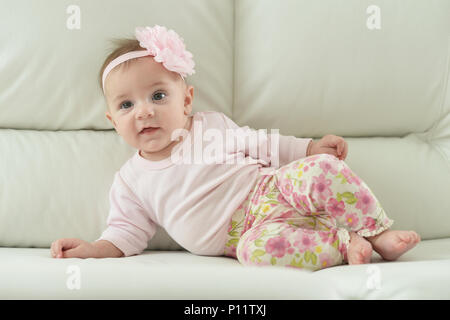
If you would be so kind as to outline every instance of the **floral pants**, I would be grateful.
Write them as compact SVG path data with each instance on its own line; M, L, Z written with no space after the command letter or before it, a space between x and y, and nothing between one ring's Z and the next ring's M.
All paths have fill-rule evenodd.
M366 184L352 172L345 162L330 154L320 154L299 159L274 170L274 175L260 175L254 188L233 215L229 225L224 255L235 258L243 265L271 265L305 269L312 271L347 263L347 250L350 239L350 230L364 237L373 236L391 227L394 221L388 218L377 199Z

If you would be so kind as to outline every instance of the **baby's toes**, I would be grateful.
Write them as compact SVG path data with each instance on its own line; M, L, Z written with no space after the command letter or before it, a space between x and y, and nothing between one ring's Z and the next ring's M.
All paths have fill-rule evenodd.
M372 247L370 246L363 246L361 250L360 249L361 255L361 259L364 264L370 263L371 258L372 254Z
M414 243L416 243L416 244L420 242L421 240L420 235L415 232L414 233Z
M416 232L412 231L410 231L409 234L409 239L408 244L417 244L420 240L419 241L419 236Z
M397 236L400 241L398 241L397 245L402 246L406 245L404 244L409 244L409 243L413 242L413 236L412 232L408 231L402 231L404 232L399 232Z

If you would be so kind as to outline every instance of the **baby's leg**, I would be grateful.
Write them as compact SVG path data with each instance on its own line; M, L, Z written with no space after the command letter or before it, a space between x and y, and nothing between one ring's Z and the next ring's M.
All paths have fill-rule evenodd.
M269 265L304 269L314 271L342 264L346 259L346 250L349 240L348 232L343 229L332 229L325 231L297 227L285 222L267 220L259 224L255 225L244 234L239 241L236 252L237 258L241 264L262 266Z
M350 233L345 229L337 229L334 218L325 212L312 212L307 215L302 215L287 202L275 184L276 180L274 176L262 178L255 188L233 215L230 223L224 252L226 256L237 258L236 248L240 243L241 251L240 261L244 264L272 264L306 268L312 270L316 270L345 262L352 264L368 263L372 254L372 248L369 242L354 233ZM279 226L278 235L287 234L284 229L292 231L296 230L296 236L286 237L284 243L288 248L288 253L296 247L301 251L301 244L297 238L303 234L307 235L302 238L306 241L311 238L317 239L320 244L316 249L304 254L296 253L292 256L287 255L282 262L269 254L276 238L268 242L266 231L261 231L261 227L274 231L274 227ZM325 253L331 251L331 255L341 255L330 260ZM261 236L266 239L257 239ZM264 240L267 240L267 249Z
M330 154L321 154L300 159L278 169L276 176L276 184L287 201L303 215L309 215L313 212L320 211L332 216L338 225L343 226L363 237L373 236L387 229L392 225L393 221L389 219L378 201L365 183L351 171L345 162Z
M276 176L277 180L276 184L287 201L303 215L309 215L313 212L318 211L326 212L336 220L336 224L356 233L360 236L365 237L372 243L375 250L386 259L395 258L413 247L417 242L417 237L413 233L404 231L401 238L399 231L385 233L383 232L391 227L393 220L389 219L379 202L366 184L352 172L345 162L328 153L300 159L278 169ZM374 235L382 234L386 235L375 238ZM376 246L374 239L378 239ZM403 244L399 245L400 239Z

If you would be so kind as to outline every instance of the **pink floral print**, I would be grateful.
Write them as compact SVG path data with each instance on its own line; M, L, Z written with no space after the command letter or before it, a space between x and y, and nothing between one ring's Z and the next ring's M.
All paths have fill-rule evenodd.
M265 247L267 253L272 255L272 256L280 258L284 256L291 245L287 239L279 236L279 237L272 238L267 241Z
M309 234L306 232L300 232L303 230L298 230L300 231L296 233L297 237L296 237L294 242L294 246L298 248L299 252L304 252L308 250L313 250L317 243L315 240L315 234Z
M363 214L367 214L369 212L373 211L375 207L375 199L369 191L369 190L362 187L361 187L359 192L355 192L355 196L358 200L356 204L356 208L361 210Z
M291 180L287 179L282 179L280 183L280 187L282 191L282 194L287 196L291 195L293 188L293 186Z
M337 165L335 162L329 161L321 161L319 164L320 167L325 175L329 172L333 175L337 175L338 171Z
M328 197L332 195L332 191L329 187L332 183L332 179L326 179L324 174L321 174L321 175L317 177L313 177L312 191L318 194L319 199L325 200Z
M299 209L303 209L308 212L312 211L311 210L311 208L309 204L309 201L308 196L293 192L293 199L295 203L295 208Z
M345 215L346 223L349 227L353 228L357 226L358 226L359 220L360 220L356 214L354 213L349 213Z
M340 173L346 179L347 183L351 184L354 183L359 186L361 183L361 182L360 178L355 175L350 169L351 168L345 167L347 168L343 168Z
M257 180L253 189L242 204L234 212L228 227L224 255L234 258L244 265L269 266L281 266L314 271L346 263L350 231L356 232L362 236L372 236L390 227L393 222L386 214L367 185L349 169L346 163L331 155L321 154L299 159L276 170L274 174L261 176Z
M330 197L327 203L327 211L334 217L342 216L345 212L345 206L344 201L338 201L334 198Z

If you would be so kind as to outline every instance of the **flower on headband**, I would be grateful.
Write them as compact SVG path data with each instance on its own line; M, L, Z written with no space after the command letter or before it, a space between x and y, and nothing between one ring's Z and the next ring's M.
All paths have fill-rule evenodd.
M143 28L138 26L135 31L135 35L141 47L146 48L149 53L154 56L154 60L163 64L165 68L178 73L184 77L195 73L194 68L195 64L192 59L193 55L185 49L185 45L183 41L175 31L171 30L168 31L164 26L155 25L153 28L147 27Z

